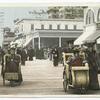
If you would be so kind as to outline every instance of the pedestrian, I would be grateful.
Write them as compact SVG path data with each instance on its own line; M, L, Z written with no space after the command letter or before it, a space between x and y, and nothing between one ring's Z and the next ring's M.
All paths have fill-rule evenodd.
M97 60L96 51L94 50L93 43L91 46L90 44L86 52L86 58L89 65L89 79L90 83L89 81L90 85L89 83L89 89L93 89L94 90L99 89L98 75L98 67Z
M2 60L2 50L0 45L0 64Z
M19 47L16 49L16 53L20 55L21 57L21 47Z
M58 49L58 56L59 54L58 58L59 56L58 61L60 63L62 63L62 48L60 46Z
M48 57L51 62L52 60L52 49L50 48L48 52Z
M58 66L59 55L58 50L59 49L55 48L52 50L53 60L53 64L54 66Z
M33 48L31 46L28 50L28 53L29 61L32 61L34 56L35 56L35 52Z
M24 47L23 49L22 47L21 54L21 64L24 65L25 65L25 61L27 60L27 54Z
M3 70L4 66L4 56L5 54L9 55L10 53L10 48L7 48L6 52L3 48L2 51L2 61L1 66L2 64L1 72L1 76L4 77L4 68Z
M38 58L43 59L44 59L44 49L42 48L38 51L41 51L39 53L40 57Z

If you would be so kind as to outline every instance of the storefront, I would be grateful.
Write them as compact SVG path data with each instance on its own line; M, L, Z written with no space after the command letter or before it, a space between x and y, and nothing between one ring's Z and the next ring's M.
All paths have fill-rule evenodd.
M99 43L96 41L100 36L100 8L98 7L89 8L91 7L87 8L84 10L84 15L85 13L84 18L84 30L82 35L74 41L74 45L82 45L86 43L91 43L95 42L97 44Z
M48 31L44 30L46 31L40 30L42 31L39 31L35 34L34 34L33 38L34 36L33 41L33 47L36 48L40 48L38 49L42 48L46 48L61 47L67 47L70 46L68 45L72 43L73 45L73 41L81 34L80 31L75 31L77 32L73 31L62 31L58 30L54 31ZM74 33L74 37L73 35Z
M66 47L69 45L67 44L72 44L74 40L82 34L83 30L83 19L22 19L20 20L15 23L15 27L19 30L19 32L26 36L25 41L23 44L24 47L27 47L32 46L34 48L44 48L61 47Z

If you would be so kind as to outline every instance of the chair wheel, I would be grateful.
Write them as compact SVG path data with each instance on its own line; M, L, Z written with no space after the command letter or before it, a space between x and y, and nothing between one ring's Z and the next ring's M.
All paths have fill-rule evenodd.
M69 89L68 82L66 76L66 74L64 74L63 78L64 76L63 87L65 92L67 92Z

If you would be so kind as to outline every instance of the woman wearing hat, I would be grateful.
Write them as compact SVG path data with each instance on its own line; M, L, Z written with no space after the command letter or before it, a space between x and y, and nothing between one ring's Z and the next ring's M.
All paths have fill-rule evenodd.
M9 54L5 54L4 59L4 72L7 73L5 72L10 73L17 73L15 72L19 73L18 76L18 80L17 80L13 82L18 82L16 83L21 84L22 80L22 76L20 66L21 57L17 54L15 53L15 49L13 46L11 49L10 47L10 51Z

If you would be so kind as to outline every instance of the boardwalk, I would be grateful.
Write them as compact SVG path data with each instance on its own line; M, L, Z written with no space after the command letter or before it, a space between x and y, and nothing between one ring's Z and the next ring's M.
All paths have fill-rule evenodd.
M25 66L22 66L22 68L23 80L24 80L21 86L11 87L9 86L9 82L6 81L6 86L3 86L2 81L2 77L0 77L0 95L3 96L1 95L6 96L4 95L11 96L15 96L13 97L20 96L33 96L31 97L38 96L36 97L43 96L57 96L61 95L59 96L64 96L64 97L78 94L80 93L78 93L72 89L73 90L71 90L67 93L64 92L63 87L63 77L62 79L63 71L63 67L60 63L58 67L55 67L53 66L51 61L47 60L36 60L34 61L30 61L32 62L27 61ZM88 95L90 94L95 95L100 94L100 90L98 91L90 91L90 89L87 93ZM100 82L100 78L99 76L99 80Z
M9 84L10 83L6 82L7 86L3 87L2 83L2 79L0 76L0 88L1 86L0 93L2 95L26 95L24 94L29 95L34 95L32 94L37 95L63 95L65 94L63 89L62 80L63 82L62 77L63 69L62 65L59 65L59 67L53 67L52 62L51 62L47 60L35 60L37 61L28 62L30 61L26 62L26 66L22 66L22 68L23 80L24 80L21 86L14 87L10 87L8 86Z

